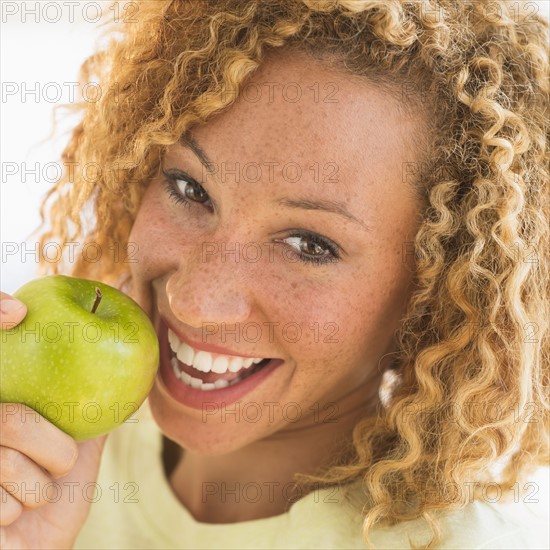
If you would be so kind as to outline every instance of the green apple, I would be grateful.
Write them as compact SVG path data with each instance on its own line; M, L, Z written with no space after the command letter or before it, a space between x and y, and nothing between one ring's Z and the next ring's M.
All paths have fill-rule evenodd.
M151 389L159 362L159 346L156 333L148 317L138 304L119 290L100 282L59 275L54 275L33 280L15 292L14 296L26 304L28 310L25 319L17 326L1 331L0 376L0 403L25 403L77 440L84 440L104 434L123 422L139 408Z

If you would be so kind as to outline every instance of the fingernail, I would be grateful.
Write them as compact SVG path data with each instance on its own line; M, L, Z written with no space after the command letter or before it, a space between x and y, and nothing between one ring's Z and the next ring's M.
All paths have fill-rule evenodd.
M16 299L12 298L8 298L0 300L0 309L1 313L6 314L11 314L16 312L20 310L26 306L20 301Z

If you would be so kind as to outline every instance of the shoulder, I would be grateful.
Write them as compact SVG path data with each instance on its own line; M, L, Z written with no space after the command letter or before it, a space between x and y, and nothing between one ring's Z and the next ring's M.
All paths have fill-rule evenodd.
M538 481L528 483L527 494L514 493L509 501L495 500L490 494L485 501L474 500L461 509L442 512L439 516L441 539L436 548L440 550L453 550L546 549L550 547L547 519L549 515L548 498L546 494L538 494L538 488L547 486L543 479L546 474L542 472ZM314 491L296 503L291 509L289 515L289 526L296 541L319 543L325 548L367 548L362 532L363 516L360 504L360 487L356 484L345 489L333 488ZM431 538L431 530L423 519L412 520L391 526L377 527L368 535L376 550L423 548Z
M484 550L545 549L550 548L550 542L547 520L549 511L547 495L541 495L539 499L532 495L512 495L511 500L492 502L475 500L461 509L442 512L439 517L439 525L441 532L441 541L437 547L441 550ZM414 520L389 527L376 529L372 535L373 544L379 549L394 548L413 548L416 544L421 547L428 542L432 533L424 520ZM539 487L538 483L534 483L534 487Z

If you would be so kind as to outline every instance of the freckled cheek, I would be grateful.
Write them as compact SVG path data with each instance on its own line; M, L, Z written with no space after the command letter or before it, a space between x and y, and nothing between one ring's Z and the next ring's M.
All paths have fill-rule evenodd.
M295 343L287 340L297 332L293 329L288 331L284 343L287 351L297 366L296 384L293 391L299 393L305 391L312 399L317 398L319 391L324 392L330 387L335 391L346 386L350 381L362 379L365 374L360 368L365 364L364 347L358 347L358 339L368 339L368 334L349 323L358 322L350 317L350 307L343 307L337 298L334 302L328 300L315 305L315 307L300 307L294 309L294 318L301 326L301 338ZM350 378L352 372L358 374ZM310 385L315 383L315 389ZM361 327L367 331L368 327Z
M311 362L313 368L321 361L331 360L338 355L343 345L346 346L348 310L338 306L338 299L333 296L328 296L324 299L320 299L317 293L309 295L302 292L297 296L293 293L285 292L285 300L274 302L270 321L279 322L279 329L278 333L282 344L296 361L305 364Z
M136 262L131 265L132 272L135 277L142 279L153 279L170 270L176 269L179 263L185 255L185 243L189 241L189 237L182 238L183 232L177 230L167 217L165 212L154 203L144 203L139 212L131 232L129 240L137 245Z
M382 292L377 288L357 288L356 283L345 284L341 281L347 292L329 295L326 300L311 299L308 303L314 303L315 307L301 307L293 311L299 311L302 337L298 343L290 344L294 358L305 366L317 371L323 365L325 376L330 376L332 372L338 377L351 370L355 370L356 366L375 361L386 352L391 343L394 328L397 324L400 313L395 287L387 292ZM353 293L353 300L350 300L349 288L355 288L357 292Z

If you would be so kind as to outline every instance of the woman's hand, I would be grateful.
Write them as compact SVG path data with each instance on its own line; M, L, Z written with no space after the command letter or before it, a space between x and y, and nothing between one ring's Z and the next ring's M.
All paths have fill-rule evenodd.
M27 406L13 403L0 403L0 546L3 550L71 548L87 516L93 492L88 484L96 481L102 451L107 436L79 443ZM0 326L2 330L11 328L21 322L26 314L26 306L4 293L0 293Z

